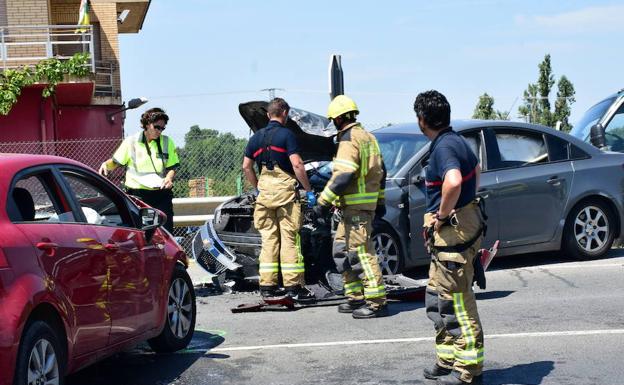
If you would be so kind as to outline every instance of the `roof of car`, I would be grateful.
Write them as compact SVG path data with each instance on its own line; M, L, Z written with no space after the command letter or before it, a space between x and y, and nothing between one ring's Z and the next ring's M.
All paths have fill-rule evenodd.
M75 165L85 167L85 165L77 161L63 157L48 155L21 154L7 153L0 153L0 162L2 162L2 167L3 171L14 172L27 167L46 164L59 164L59 163Z

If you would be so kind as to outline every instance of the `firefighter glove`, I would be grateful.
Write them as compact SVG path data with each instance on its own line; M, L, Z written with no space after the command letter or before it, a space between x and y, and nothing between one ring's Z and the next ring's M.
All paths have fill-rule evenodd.
M473 283L476 283L478 287L485 291L486 287L486 281L485 272L481 260L482 253L480 250L475 257L473 262L474 270Z
M317 204L317 200L315 195L313 191L308 191L307 193L306 191L307 204L308 208L312 208L316 206Z

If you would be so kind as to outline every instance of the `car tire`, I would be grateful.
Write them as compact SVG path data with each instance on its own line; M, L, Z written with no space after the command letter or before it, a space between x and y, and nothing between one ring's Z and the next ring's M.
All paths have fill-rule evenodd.
M576 259L583 260L601 257L610 249L614 241L617 224L611 209L607 204L602 201L595 199L590 199L577 204L570 212L567 218L564 230L563 239L563 250L566 256Z
M194 331L196 319L196 311L195 294L191 279L183 266L177 264L174 269L171 281L168 289L165 324L160 335L152 339L148 340L149 345L155 352L162 353L168 353L180 350L186 348L192 339Z
M372 241L383 275L392 275L401 273L404 267L404 260L403 251L398 237L394 231L390 226L385 223L374 229L372 236Z
M66 365L65 352L62 346L58 333L46 322L37 320L27 324L25 331L21 340L17 358L14 383L16 385L25 385L46 384L63 385Z

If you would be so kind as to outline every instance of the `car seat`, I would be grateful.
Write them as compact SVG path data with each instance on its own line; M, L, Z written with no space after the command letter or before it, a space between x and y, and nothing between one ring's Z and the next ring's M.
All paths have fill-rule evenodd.
M14 188L12 193L13 199L20 213L22 221L34 221L35 217L35 207L33 199L29 191L23 188L17 187Z

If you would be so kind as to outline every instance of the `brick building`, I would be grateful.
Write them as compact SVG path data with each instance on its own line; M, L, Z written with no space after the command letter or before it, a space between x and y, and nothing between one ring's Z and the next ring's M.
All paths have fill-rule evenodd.
M150 0L90 0L90 26L85 27L84 32L77 32L80 0L0 0L0 71L25 65L33 65L45 58L67 58L78 52L90 52L91 77L83 79L69 79L58 85L55 95L50 98L44 98L40 95L44 85L37 84L24 89L17 103L8 115L0 117L0 152L15 152L7 146L7 142L35 142L39 143L88 140L99 138L123 138L123 114L114 114L124 106L121 92L119 38L120 33L137 33L141 30L149 8ZM53 152L59 155L71 156L53 149L60 147L43 145L36 150L20 150L24 152Z

